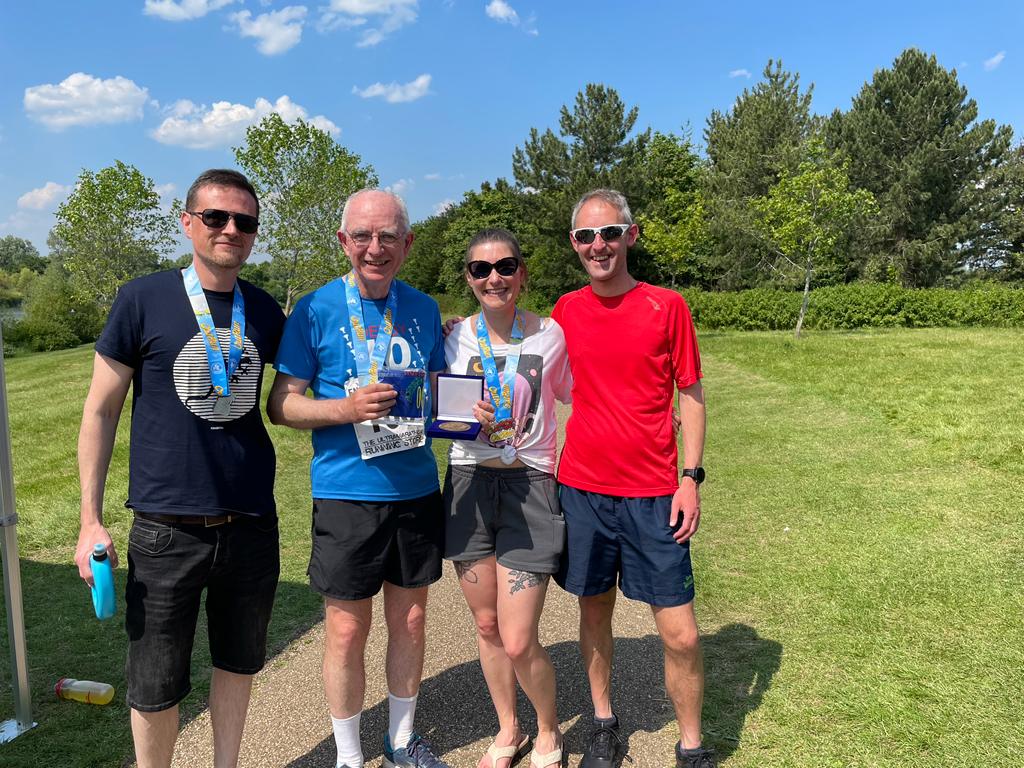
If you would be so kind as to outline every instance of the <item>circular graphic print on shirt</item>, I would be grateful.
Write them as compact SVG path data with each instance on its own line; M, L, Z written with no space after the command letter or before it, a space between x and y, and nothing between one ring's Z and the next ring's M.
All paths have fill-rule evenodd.
M229 380L231 399L230 407L227 413L215 412L215 405L218 399L213 387L209 371L206 347L201 333L197 332L182 349L175 361L173 375L176 392L184 406L195 415L207 421L222 423L236 420L247 413L256 405L258 397L257 389L262 362L258 350L247 336L244 341L242 354L238 367ZM230 343L230 331L226 328L217 328L217 337L222 350L227 350Z

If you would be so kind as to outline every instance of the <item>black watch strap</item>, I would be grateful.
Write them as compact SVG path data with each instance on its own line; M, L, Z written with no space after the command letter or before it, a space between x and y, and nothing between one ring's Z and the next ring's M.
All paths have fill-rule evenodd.
M705 471L703 467L698 467L694 468L683 468L682 477L688 477L694 480L696 485L700 485L705 479Z

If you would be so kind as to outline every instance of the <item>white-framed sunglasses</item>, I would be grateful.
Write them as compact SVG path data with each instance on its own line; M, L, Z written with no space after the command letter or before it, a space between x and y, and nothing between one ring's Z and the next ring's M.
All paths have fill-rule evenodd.
M605 242L612 242L616 240L629 230L632 224L617 224L607 225L600 227L583 227L571 230L570 234L577 243L584 244L592 244L599 233Z

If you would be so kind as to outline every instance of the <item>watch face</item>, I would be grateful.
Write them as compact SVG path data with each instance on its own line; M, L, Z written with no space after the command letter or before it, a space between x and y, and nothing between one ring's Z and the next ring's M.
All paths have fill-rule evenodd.
M705 480L705 471L703 467L698 467L693 469L684 469L684 475L692 478L698 486L700 484Z

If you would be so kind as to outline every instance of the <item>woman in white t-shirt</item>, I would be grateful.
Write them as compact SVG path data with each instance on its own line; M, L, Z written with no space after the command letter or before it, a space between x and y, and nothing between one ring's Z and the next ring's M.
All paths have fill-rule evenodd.
M566 535L554 476L557 428L554 400L570 401L571 380L563 332L554 321L517 308L516 302L526 282L526 269L515 236L503 229L487 229L473 236L465 260L465 277L480 305L480 312L457 324L446 340L445 353L451 373L484 376L488 396L474 410L483 427L476 441L453 440L444 485L446 512L446 558L454 561L461 587L475 620L482 668L499 719L499 732L480 762L480 768L507 768L528 751L530 738L520 730L516 709L516 678L537 712L538 732L530 762L531 768L560 767L562 742L555 705L555 676L550 657L538 640L538 625L550 575L557 571Z

